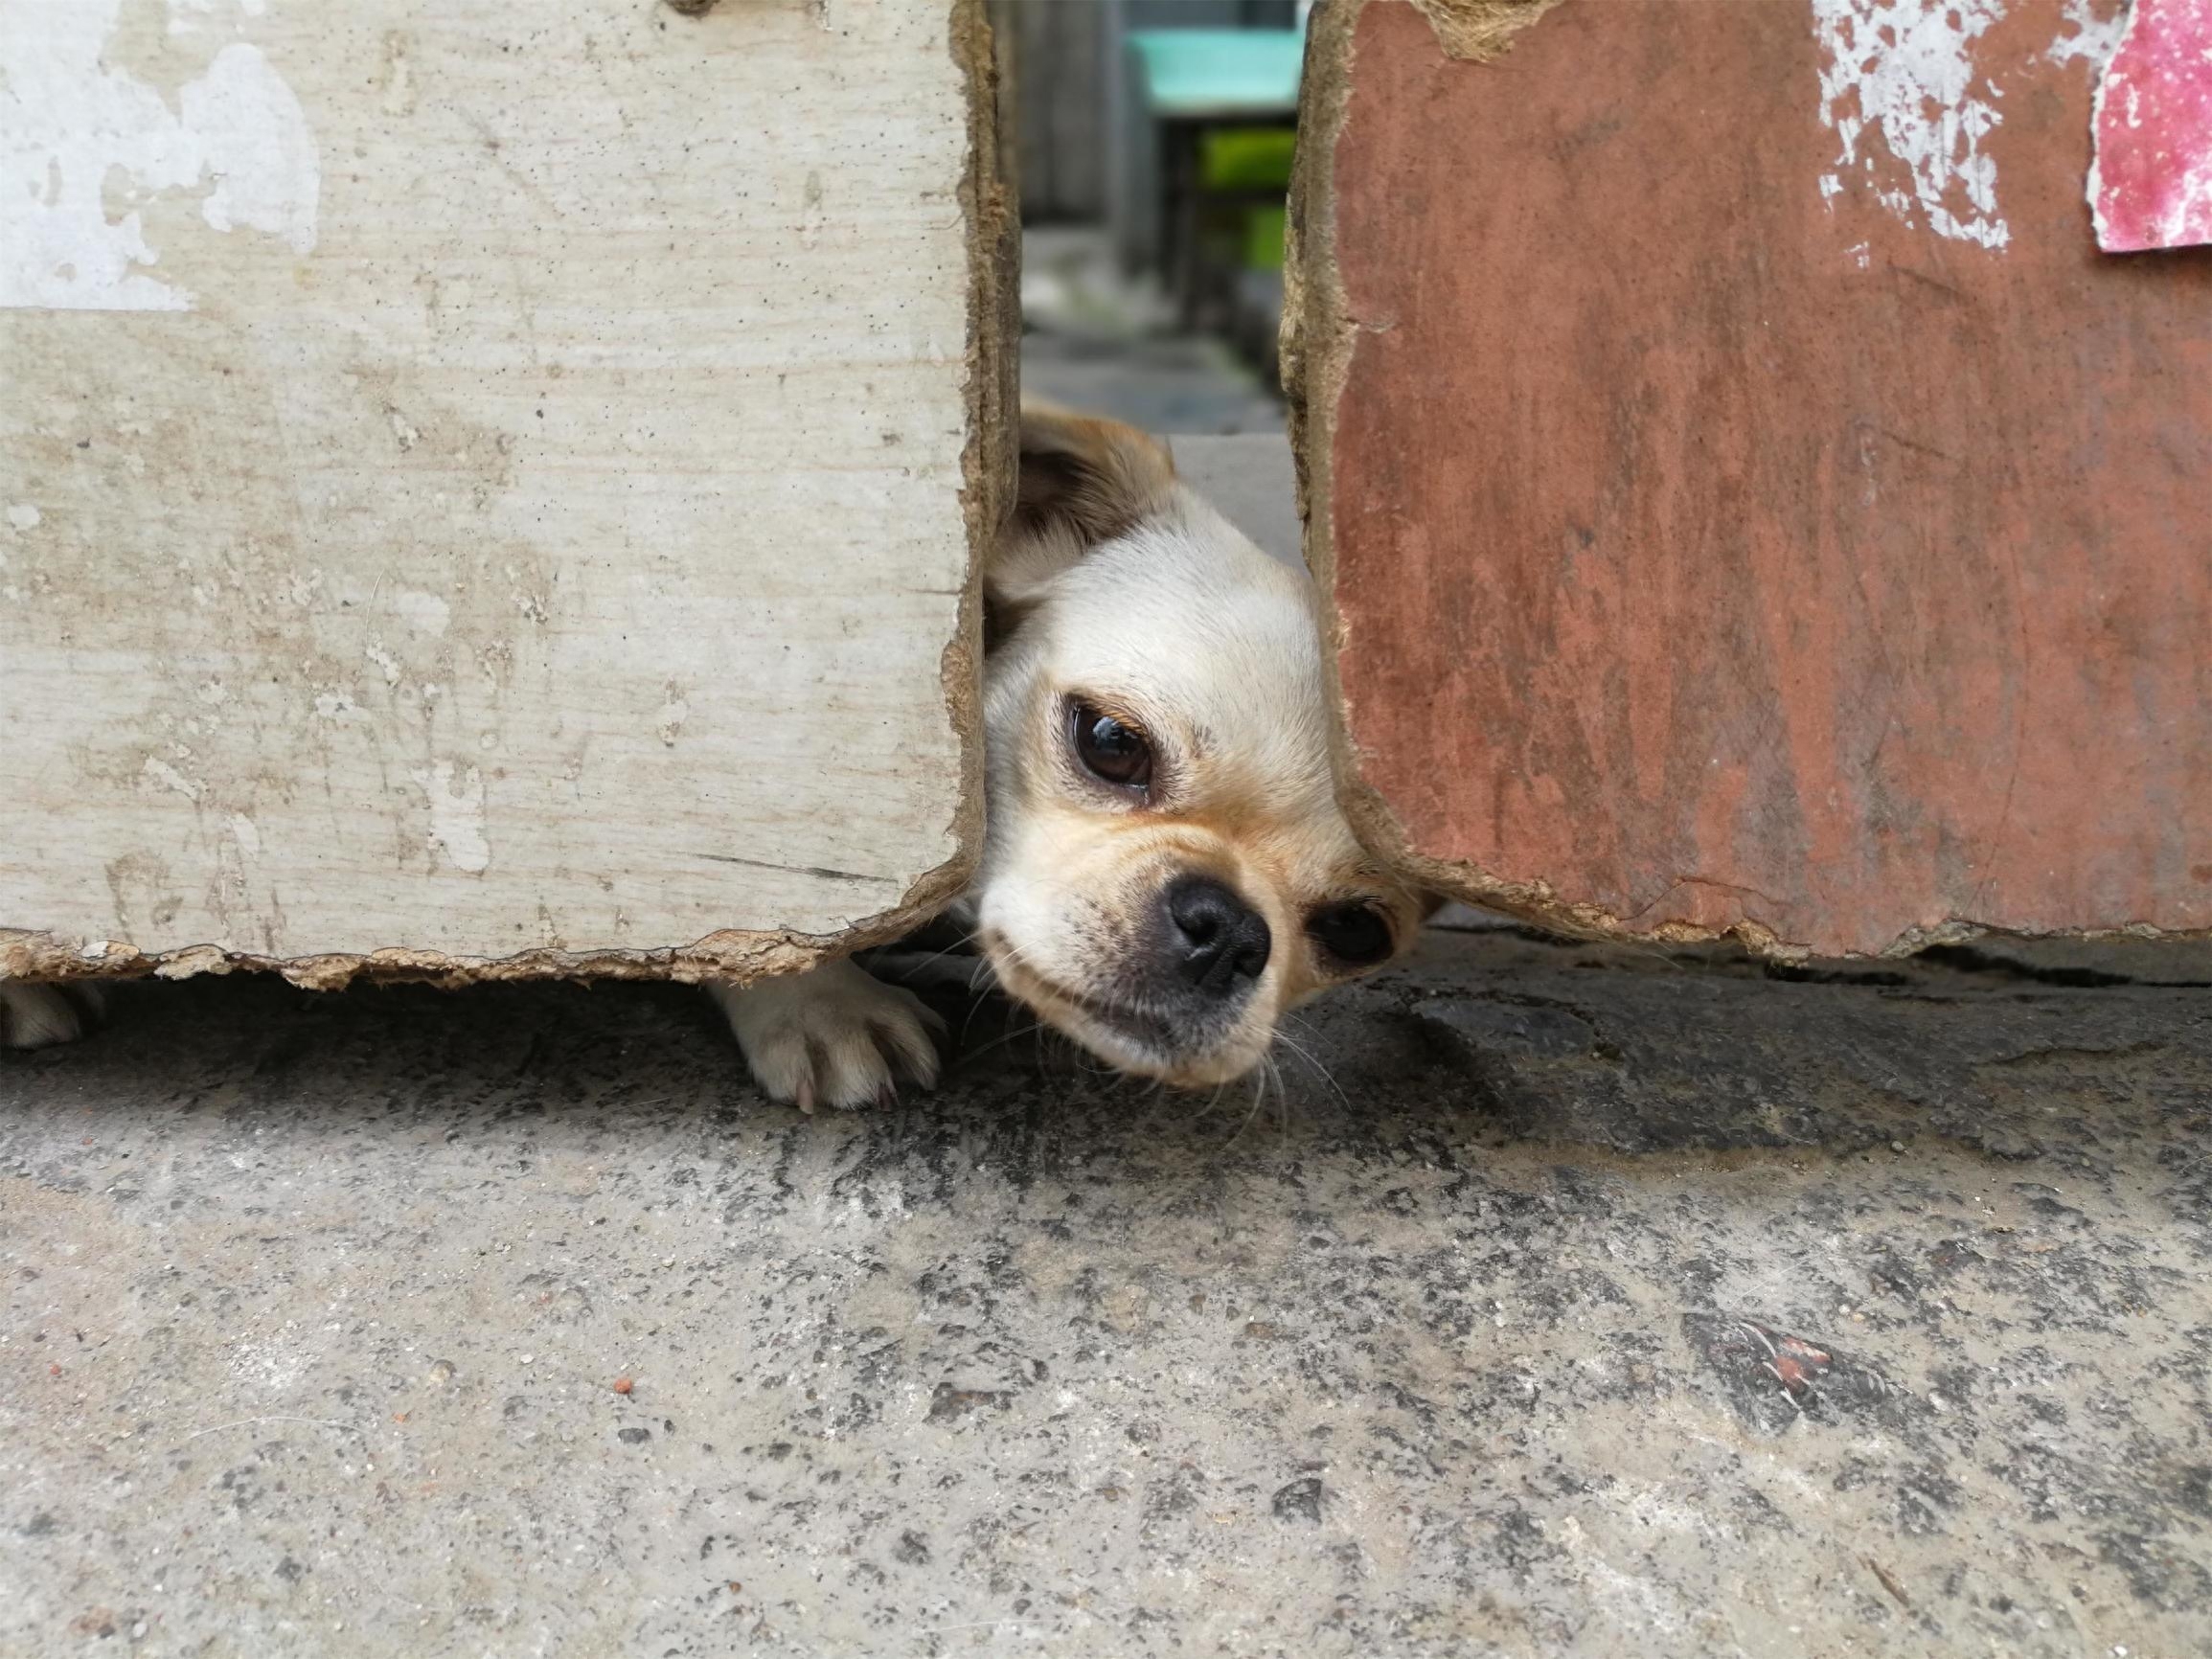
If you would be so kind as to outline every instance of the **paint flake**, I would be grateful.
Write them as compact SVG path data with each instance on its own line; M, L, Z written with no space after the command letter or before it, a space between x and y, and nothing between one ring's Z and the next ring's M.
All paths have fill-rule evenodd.
M426 839L433 852L442 854L452 867L466 874L481 874L490 862L490 851L485 831L486 792L481 769L471 764L464 772L451 761L442 761L429 769L411 769L410 778L426 792L431 821Z
M2135 0L2119 43L2103 68L2092 123L2095 142L2088 194L2098 243L2107 252L2134 252L2212 243L2212 0Z
M319 151L302 105L258 47L234 39L216 52L203 73L178 88L174 112L156 89L106 61L122 0L0 0L0 307L171 311L193 309L193 292L153 273L160 252L148 243L139 206L109 219L110 193L139 204L169 192L196 193L203 222L216 231L258 230L303 255L315 246L320 187Z
M1819 188L1831 206L1848 191L1864 190L1902 221L1995 251L2009 243L2010 232L1998 209L1995 162L1983 146L2001 119L1995 105L2002 94L1974 64L1972 44L2003 15L2002 0L1812 0L1813 24L1827 59L1820 73L1820 118L1836 135L1840 150Z

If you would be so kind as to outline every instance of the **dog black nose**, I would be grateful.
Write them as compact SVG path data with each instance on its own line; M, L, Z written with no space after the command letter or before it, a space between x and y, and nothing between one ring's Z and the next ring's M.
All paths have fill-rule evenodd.
M1242 992L1264 972L1271 950L1271 933L1266 920L1222 882L1206 876L1184 875L1172 882L1165 891L1164 903L1171 925L1168 948L1181 976L1196 988L1217 998Z

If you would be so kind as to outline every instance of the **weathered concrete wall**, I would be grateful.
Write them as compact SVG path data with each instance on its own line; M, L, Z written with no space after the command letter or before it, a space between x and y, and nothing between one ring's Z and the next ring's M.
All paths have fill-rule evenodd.
M2116 7L2045 0L1790 0L1523 6L1332 0L1313 34L1292 318L1313 559L1331 580L1343 631L1341 683L1371 827L1466 896L1634 934L1735 930L1768 947L1876 953L1968 923L2026 931L2212 925L2212 252L2114 260L2096 251L2085 200L2093 81Z
M0 0L0 972L208 967L243 956L325 980L358 961L497 972L740 970L788 965L958 880L974 821L970 571L1000 497L1010 260L995 186L989 52L972 0L764 0L691 15L639 0L206 4Z

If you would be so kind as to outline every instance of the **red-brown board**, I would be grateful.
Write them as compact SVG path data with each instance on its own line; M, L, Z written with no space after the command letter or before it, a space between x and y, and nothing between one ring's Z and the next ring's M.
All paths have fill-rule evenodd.
M1732 929L1765 947L1872 954L1972 925L2020 931L2212 928L2212 249L2112 258L2097 251L2085 196L2097 44L2060 0L1576 0L1530 9L1508 52L1483 62L1448 56L1433 20L1489 20L1510 6L1328 0L1310 46L1289 352L1314 564L1334 595L1352 758L1371 828L1452 890L1613 931L1668 935Z

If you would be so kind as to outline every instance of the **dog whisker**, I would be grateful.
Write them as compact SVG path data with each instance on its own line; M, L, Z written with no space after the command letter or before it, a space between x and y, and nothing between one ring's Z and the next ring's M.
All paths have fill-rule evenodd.
M1234 1148L1260 1114L1265 1102L1268 1075L1263 1065L1252 1072L1254 1086L1252 1103L1221 1149L1224 1153Z
M979 1058L1021 1038L1038 1033L1044 1029L1042 1019L1035 1019L1028 1024L1007 1032L971 1051L964 1050L961 1057L964 1060Z
M1305 1047L1286 1033L1278 1030L1276 1042L1292 1055L1303 1061L1317 1074L1333 1092L1345 1110L1351 1110L1351 1102L1329 1069Z
M988 999L980 997L972 1002L962 1027L956 1046L964 1048L969 1034L978 1014L982 1010Z
M902 975L920 975L947 956L964 950L979 938L982 930L978 927L944 947L935 951L898 963L896 966ZM904 955L894 945L882 952L871 953L878 955Z

